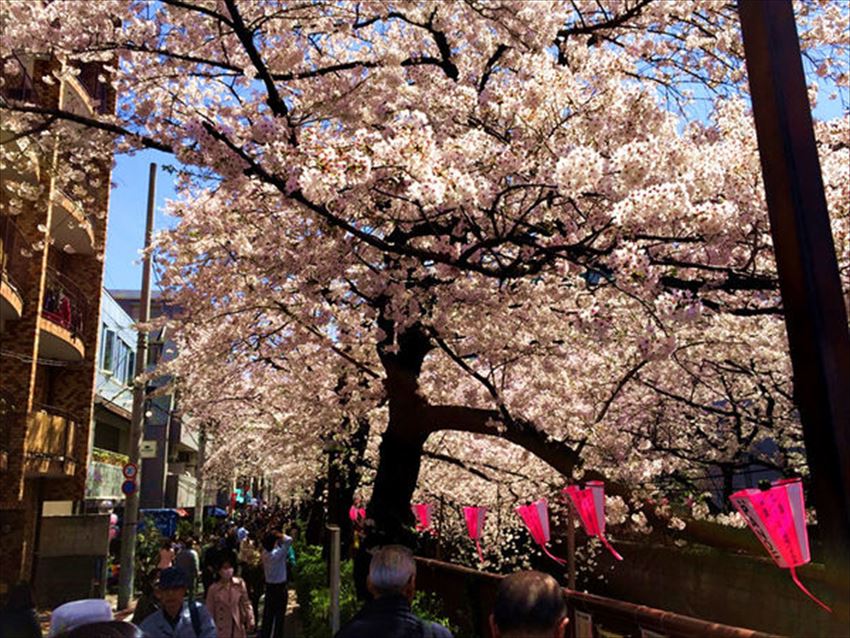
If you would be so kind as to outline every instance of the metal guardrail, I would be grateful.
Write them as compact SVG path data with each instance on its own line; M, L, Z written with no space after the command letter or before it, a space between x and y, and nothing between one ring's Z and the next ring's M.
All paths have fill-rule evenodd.
M79 288L66 276L49 266L47 272L44 297L42 308L42 315L47 319L68 330L75 336L82 334L84 326L84 318L87 313L87 302Z
M24 235L11 216L5 215L0 215L0 271L2 275L20 294L22 290L21 286L28 280L27 273L27 258L21 253L30 247Z

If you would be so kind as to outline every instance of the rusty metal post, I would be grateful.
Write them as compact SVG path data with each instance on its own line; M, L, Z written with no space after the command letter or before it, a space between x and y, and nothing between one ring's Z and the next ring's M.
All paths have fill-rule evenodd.
M850 532L850 338L813 128L792 6L790 0L741 0L738 5L767 202L794 376L794 392L801 419L820 534L829 556L827 567L846 587Z

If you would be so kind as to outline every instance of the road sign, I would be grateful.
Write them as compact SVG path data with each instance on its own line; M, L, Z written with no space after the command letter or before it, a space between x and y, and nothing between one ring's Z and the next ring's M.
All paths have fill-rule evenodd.
M133 463L128 463L123 466L122 472L125 478L129 480L135 480L138 473L138 467Z
M140 458L145 459L156 458L157 454L157 440L143 440L140 445L139 452Z
M128 496L134 493L137 489L137 485L135 481L127 479L122 483L121 490L124 495Z

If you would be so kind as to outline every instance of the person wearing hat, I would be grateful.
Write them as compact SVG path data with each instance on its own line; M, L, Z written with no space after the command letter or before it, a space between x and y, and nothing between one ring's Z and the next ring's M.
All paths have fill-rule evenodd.
M108 601L101 599L82 599L63 604L52 611L48 637L52 638L63 635L80 627L91 624L112 621L113 617L111 606Z
M161 571L155 592L162 608L148 616L139 626L145 633L153 638L217 638L216 628L212 618L204 605L193 600L187 603L185 599L189 584L185 573L179 568L171 567Z

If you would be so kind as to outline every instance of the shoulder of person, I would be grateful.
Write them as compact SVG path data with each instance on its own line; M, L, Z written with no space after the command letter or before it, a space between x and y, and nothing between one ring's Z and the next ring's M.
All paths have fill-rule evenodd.
M426 625L426 630L430 625L430 637L435 638L453 638L452 634L447 628L440 624L435 622L429 621L424 621ZM428 636L428 633L425 634Z

